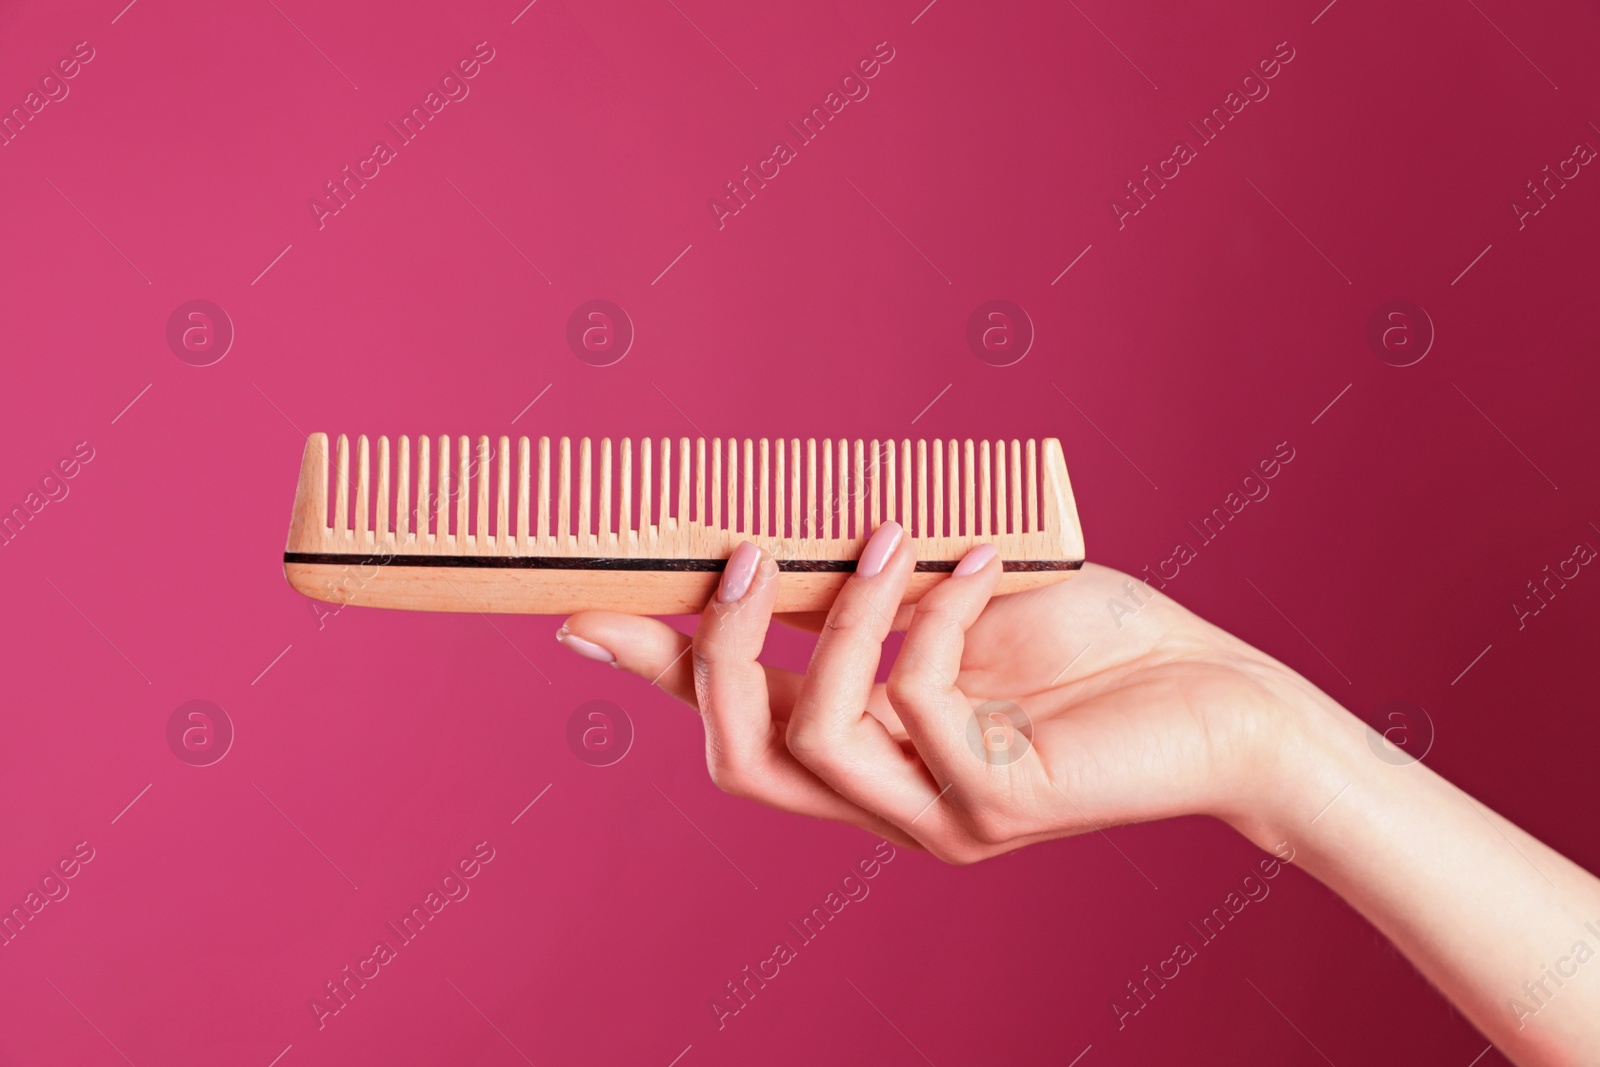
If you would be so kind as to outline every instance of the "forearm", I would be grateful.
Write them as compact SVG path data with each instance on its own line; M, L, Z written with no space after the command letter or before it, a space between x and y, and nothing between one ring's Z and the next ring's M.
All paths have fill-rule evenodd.
M1394 764L1376 757L1360 721L1331 702L1293 712L1281 762L1268 776L1265 803L1230 820L1260 846L1271 849L1286 840L1295 850L1294 862L1329 886L1378 928L1507 1055L1522 1065L1600 1063L1600 880L1460 791L1420 763Z

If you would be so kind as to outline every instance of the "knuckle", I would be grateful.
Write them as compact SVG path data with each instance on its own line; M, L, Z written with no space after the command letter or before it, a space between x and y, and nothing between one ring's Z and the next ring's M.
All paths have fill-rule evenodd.
M885 683L885 693L892 706L897 708L920 705L927 702L935 692L932 675L924 665L911 663L909 658L902 657Z
M918 628L933 631L940 631L955 627L959 628L962 614L951 601L951 597L958 591L945 584L937 586L928 593L917 603L914 621Z
M902 847L915 852L931 854L928 845L916 837L907 835L904 831L898 831L885 834L879 833L898 847ZM873 832L879 832L875 828Z
M843 636L861 632L867 620L868 611L861 593L848 585L835 602L824 621L821 633L824 637L836 635Z
M692 656L692 675L696 697L696 704L703 716L711 709L710 688L710 664L697 648Z
M805 765L815 768L830 766L832 761L834 731L824 723L812 718L791 720L786 735L786 745L791 753Z
M960 647L964 642L968 619L965 614L946 608L936 607L922 620L924 625L918 630L917 637L921 645L944 652L952 648Z
M947 586L941 585L929 591L916 605L915 619L923 628L937 628L950 625L956 617L948 602Z
M748 774L732 762L724 759L708 759L708 769L713 782L722 792L739 797L747 797L751 795L751 785Z
M1009 818L1002 813L986 808L979 808L968 812L967 819L971 834L975 841L987 845L998 845L1009 841L1014 834Z
M853 628L853 622L848 611L837 605L825 618L819 631L819 639L824 640L848 634Z
M697 628L691 640L692 653L696 662L697 670L703 670L703 665L710 661L714 656L716 644L715 636L716 624L703 624Z
M764 627L763 616L758 612L745 610L750 606L746 600L730 605L714 605L702 619L690 641L697 657L710 660L739 658L742 649L748 649L753 641L759 646L759 635Z
M986 854L971 843L958 837L949 837L926 843L928 851L943 863L954 866L965 866L973 864L984 858Z

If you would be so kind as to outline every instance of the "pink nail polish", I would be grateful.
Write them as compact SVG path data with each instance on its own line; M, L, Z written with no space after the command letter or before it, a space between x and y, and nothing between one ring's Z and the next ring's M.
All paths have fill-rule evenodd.
M891 521L881 524L870 538L859 559L856 574L862 578L871 578L880 573L899 545L904 531L898 523Z
M580 656L600 662L615 664L615 656L610 651L595 643L574 635L564 628L557 631L556 637L558 641Z
M977 573L993 558L997 555L997 551L993 545L987 543L978 546L969 551L953 570L952 577L962 577Z
M760 550L752 542L744 541L736 548L726 563L717 594L718 603L730 603L740 600L749 589L755 576L760 559Z

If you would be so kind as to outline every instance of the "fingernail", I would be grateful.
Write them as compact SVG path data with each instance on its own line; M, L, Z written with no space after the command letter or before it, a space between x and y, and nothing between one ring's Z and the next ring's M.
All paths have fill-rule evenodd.
M858 577L871 578L880 573L897 548L903 533L902 527L897 522L889 521L879 526L869 539L860 557L856 573Z
M734 551L726 563L716 598L720 603L730 603L740 600L749 589L755 576L760 559L760 551L752 542L744 541Z
M967 576L978 572L993 558L998 554L994 545L986 543L978 546L968 552L955 568L953 572L954 577Z
M615 664L615 655L600 645L577 636L564 627L557 631L556 637L558 641L580 656L599 662Z

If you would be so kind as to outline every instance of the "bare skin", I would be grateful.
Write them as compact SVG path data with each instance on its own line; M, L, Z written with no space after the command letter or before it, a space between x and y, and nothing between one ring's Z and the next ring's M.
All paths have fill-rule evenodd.
M605 612L576 613L557 635L571 647L639 675L701 710L711 777L722 789L787 811L848 822L953 863L970 863L1032 843L1120 824L1191 814L1217 817L1269 852L1287 843L1297 864L1338 893L1390 939L1508 1058L1527 1067L1600 1062L1600 880L1414 761L1375 759L1368 727L1299 674L1120 572L1090 564L1070 582L995 598L1001 564L983 547L913 608L896 608L915 561L913 542L888 523L877 532L882 569L854 575L827 614L782 620L820 632L816 652L804 674L764 667L758 660L772 616L778 568L756 545L740 546L692 640L658 620ZM885 638L897 627L907 634L886 683L874 684ZM1127 600L1131 589L1143 606L1131 616L1112 618L1107 599ZM1005 710L1022 707L1032 728L1017 734Z

